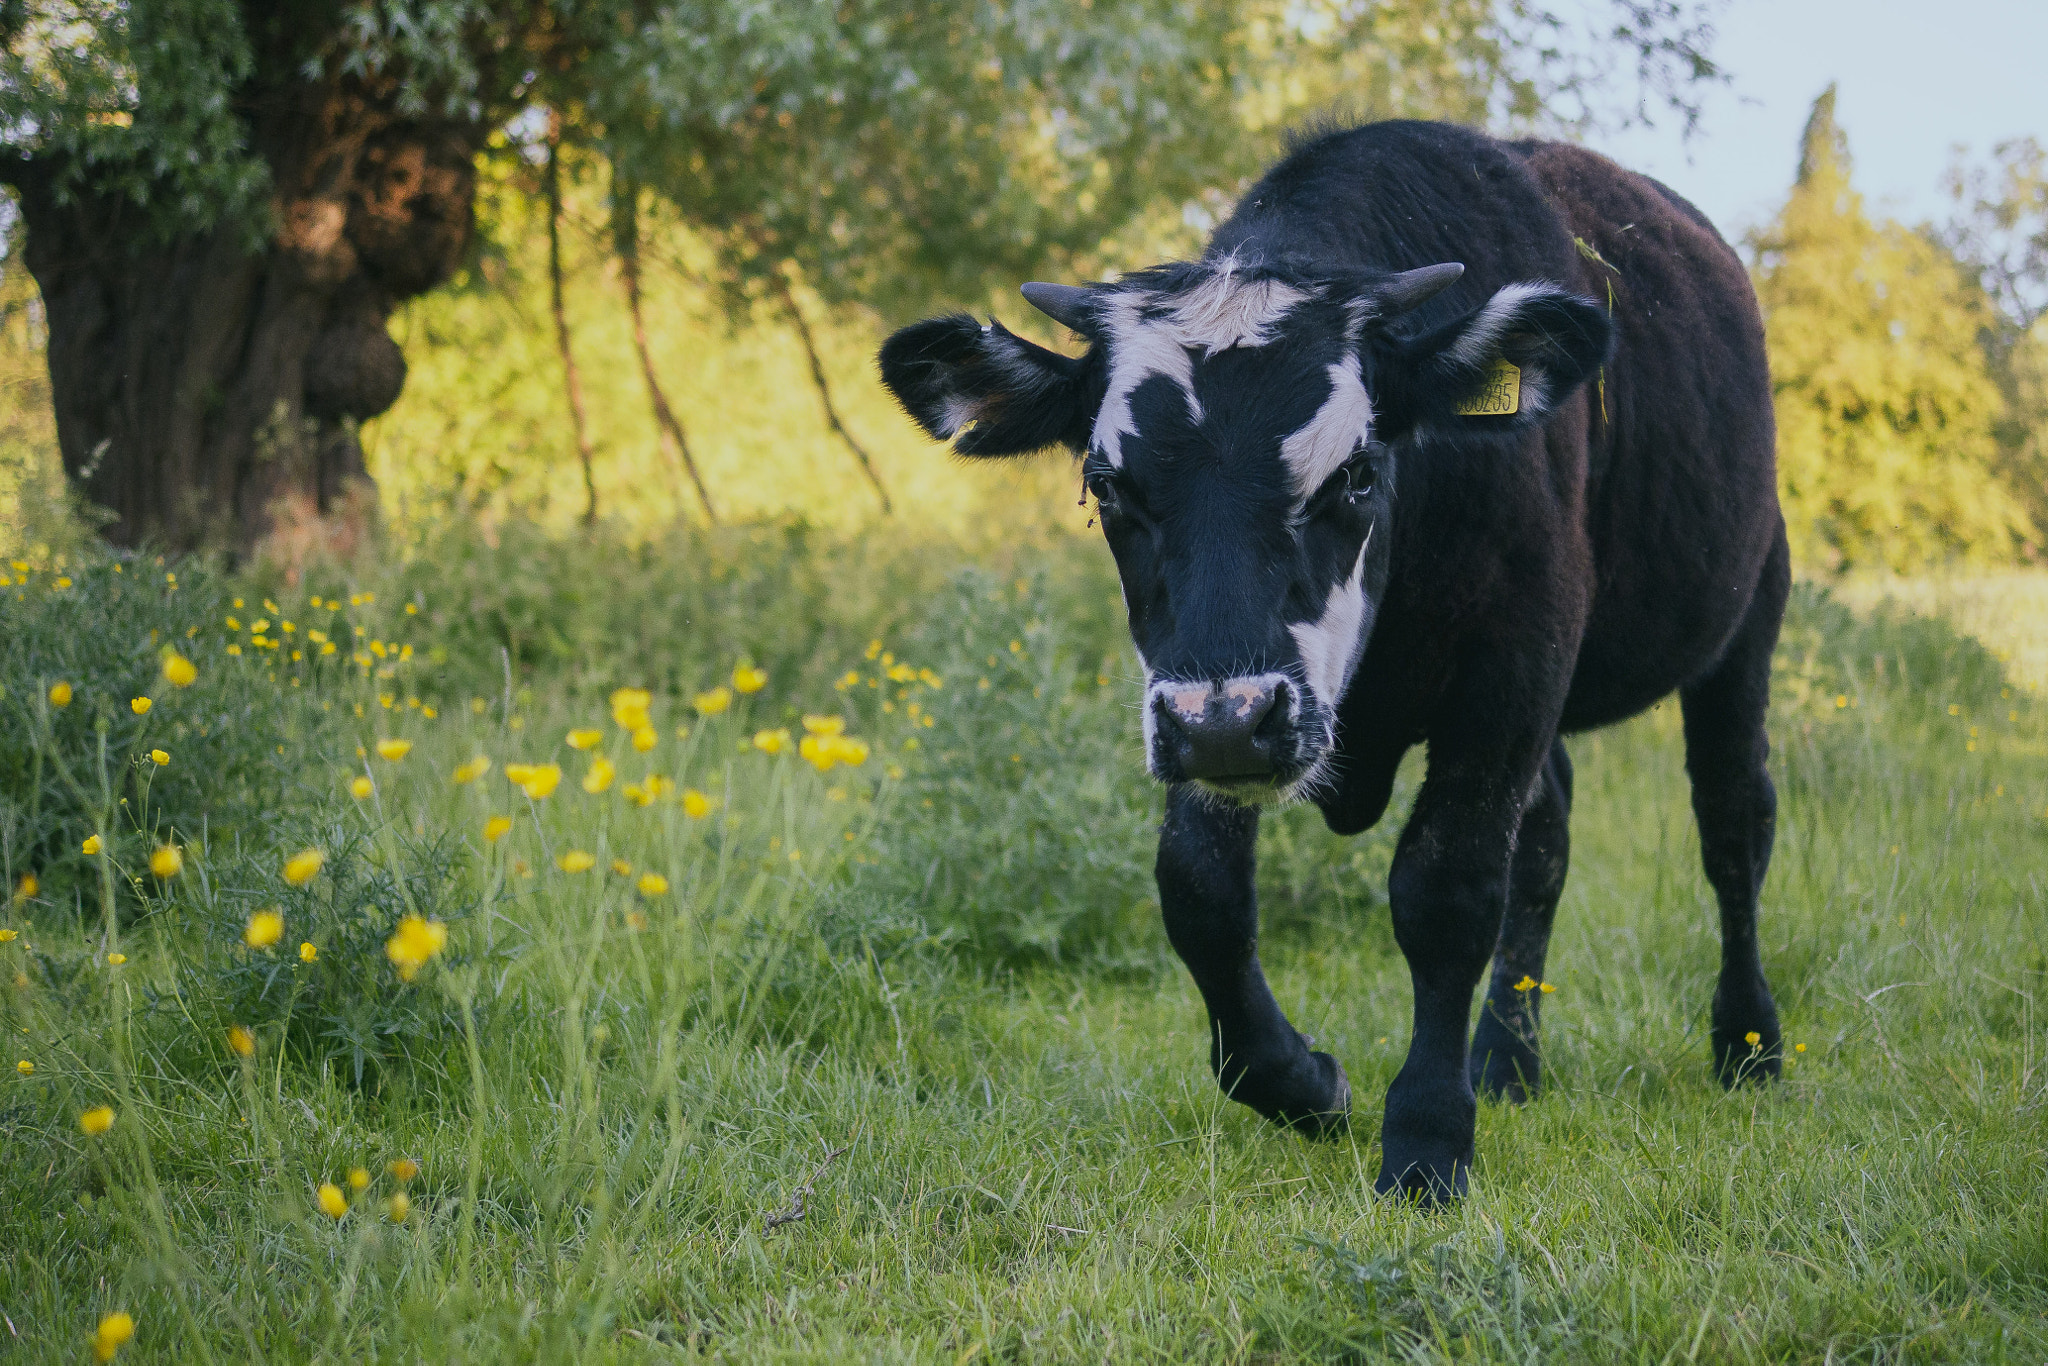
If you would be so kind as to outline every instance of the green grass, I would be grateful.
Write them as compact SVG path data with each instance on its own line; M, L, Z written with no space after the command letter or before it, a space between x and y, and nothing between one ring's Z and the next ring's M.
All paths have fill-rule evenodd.
M1472 1199L1439 1216L1374 1200L1378 1098L1404 1048L1409 991L1382 897L1396 821L1346 842L1299 809L1269 820L1262 847L1268 971L1288 1012L1346 1063L1359 1101L1350 1137L1311 1145L1221 1100L1206 1072L1199 1001L1162 941L1147 872L1159 798L1137 771L1127 662L1099 547L1061 541L950 576L941 560L749 530L653 550L465 547L292 590L377 599L320 616L345 649L323 663L224 654L229 599L283 589L186 566L172 595L145 563L35 573L0 605L0 823L10 881L35 869L39 890L4 914L0 1025L37 1070L0 1083L0 1338L23 1360L78 1360L102 1314L128 1310L139 1327L123 1358L186 1360L1347 1360L2038 1361L2048 1354L2048 1122L2043 1085L2048 724L1992 653L1932 618L1850 611L1802 588L1780 653L1773 740L1784 815L1766 900L1765 952L1795 1055L1783 1085L1726 1095L1711 1081L1706 1034L1716 921L1697 861L1674 707L1577 741L1573 867L1551 959L1544 1097L1523 1109L1483 1105ZM739 741L831 711L873 747L866 763L825 773ZM408 912L448 922L449 947L406 985L383 943ZM621 683L652 688L659 745L636 755L604 700ZM745 656L769 667L768 688L707 720L689 705ZM598 727L620 780L593 796L565 731ZM515 760L562 762L560 789L530 804L503 776ZM360 1165L373 1179L338 1222L317 1211L314 1189ZM417 647L405 665L346 663L354 627ZM162 837L188 850L178 879L126 881ZM238 938L253 909L283 909L285 942L259 952ZM201 665L188 692L154 677L166 639ZM420 1162L404 1224L386 1220L397 1157ZM879 680L868 639L944 684ZM328 861L304 889L282 883L282 857L310 845ZM652 765L679 788L643 809L619 793ZM76 1117L101 1102L119 1111L107 1135L83 1135ZM416 742L399 762L354 752L388 734ZM114 836L108 861L77 852L96 820ZM494 771L461 787L448 774L480 752ZM129 758L159 743L174 760L160 775ZM677 801L686 786L720 802L695 819ZM246 1061L225 1043L238 1022L257 1037ZM566 848L591 851L595 870L560 872ZM56 677L77 681L69 708L44 700ZM518 824L487 845L482 822L502 812ZM802 1219L763 1231L806 1188Z

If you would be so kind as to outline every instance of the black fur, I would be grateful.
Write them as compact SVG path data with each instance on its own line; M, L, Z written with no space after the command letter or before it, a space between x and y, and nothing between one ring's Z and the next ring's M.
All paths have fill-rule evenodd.
M1764 726L1770 663L1789 580L1761 320L1742 264L1698 212L1664 187L1574 146L1496 139L1447 125L1392 121L1305 138L1251 189L1199 262L1160 267L1096 289L1082 357L1065 358L960 318L916 325L884 347L884 378L928 431L973 406L963 453L1007 453L1057 443L1084 454L1153 687L1146 707L1179 729L1147 761L1171 785L1157 871L1167 929L1208 1003L1214 1068L1228 1092L1270 1116L1320 1133L1338 1128L1349 1095L1341 1067L1287 1024L1258 970L1253 871L1257 813L1234 799L1279 790L1311 797L1338 833L1364 831L1383 815L1402 754L1426 743L1429 768L1389 878L1392 921L1415 983L1414 1038L1383 1115L1380 1189L1440 1200L1466 1189L1478 1088L1520 1100L1539 1085L1538 987L1568 857L1571 776L1559 735L1616 722L1678 691L1706 872L1720 903L1724 958L1712 1010L1713 1056L1724 1083L1776 1075L1780 1029L1761 967L1755 914L1776 818ZM1122 336L1110 321L1141 290L1151 317L1164 317L1224 268L1304 294L1267 342L1189 353L1189 388L1158 374L1130 391L1131 425L1111 461L1096 426ZM1305 500L1291 487L1282 442L1334 395L1349 346L1375 414L1354 455ZM1311 698L1318 660L1298 631L1337 603L1354 568L1363 580L1364 645L1339 697ZM1231 733L1235 765L1221 780L1186 770L1187 734L1206 734L1222 697L1259 725ZM1463 262L1457 284L1406 314L1374 296L1390 272ZM1458 415L1498 358L1522 367L1526 405L1511 418ZM1496 968L1473 1047L1466 1040L1472 999L1490 957Z

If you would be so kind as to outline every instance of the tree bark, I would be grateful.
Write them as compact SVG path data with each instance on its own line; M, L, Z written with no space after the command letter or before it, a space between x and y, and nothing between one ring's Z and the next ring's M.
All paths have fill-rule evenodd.
M594 462L579 371L575 361L566 316L560 246L561 197L559 168L561 147L559 114L550 110L547 165L543 182L548 209L548 239L552 314L563 371L568 404L586 492L585 526L595 524L598 504L594 476Z
M660 433L658 437L673 463L677 456L697 494L708 524L717 525L717 516L682 427L670 407L653 366L643 318L637 223L639 184L623 175L613 166L612 204L614 245L627 295L635 346ZM677 498L678 513L682 502Z
M385 323L398 304L443 282L460 263L473 237L474 158L483 127L400 114L395 85L380 91L350 78L271 90L250 123L252 146L272 170L271 231L265 241L240 222L166 241L156 238L138 205L78 188L60 195L57 168L31 161L12 161L0 174L17 188L28 232L23 258L42 292L49 325L48 360L63 466L88 499L112 512L104 534L118 544L250 552L267 538L314 537L332 547L366 531L375 504L356 425L390 408L402 388L407 366Z
M855 457L878 496L883 514L887 516L893 513L891 500L868 454L846 428L833 403L827 377L809 327L800 310L786 277L779 270L771 272L786 312L793 322L805 349L811 372L828 424Z

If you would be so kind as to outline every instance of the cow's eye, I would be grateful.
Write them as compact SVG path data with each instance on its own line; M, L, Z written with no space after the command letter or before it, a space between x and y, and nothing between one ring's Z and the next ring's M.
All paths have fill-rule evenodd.
M1361 447L1341 469L1343 495L1347 502L1357 504L1370 497L1374 490L1379 476L1376 443Z
M1105 510L1114 510L1117 504L1117 490L1114 482L1107 473L1097 470L1087 474L1085 482L1087 491L1096 501L1099 507Z

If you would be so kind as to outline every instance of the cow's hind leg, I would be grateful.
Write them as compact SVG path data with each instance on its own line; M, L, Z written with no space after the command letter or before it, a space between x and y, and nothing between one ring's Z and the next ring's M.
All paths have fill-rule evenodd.
M1257 954L1257 907L1254 875L1258 809L1214 804L1189 787L1170 789L1156 867L1163 917L1170 942L1189 969L1208 1009L1213 1070L1226 1094L1274 1120L1313 1134L1340 1130L1347 1120L1350 1092L1343 1069L1330 1054L1312 1051L1308 1040L1289 1024L1268 987Z
M1781 1067L1781 1038L1777 1012L1761 966L1757 921L1759 894L1770 861L1775 831L1776 793L1767 769L1768 741L1765 723L1772 657L1789 589L1789 557L1782 529L1743 623L1715 669L1681 692L1688 765L1705 873L1719 901L1723 958L1712 1009L1712 1043L1718 1076L1724 1085L1777 1076Z
M1480 1094L1521 1102L1536 1094L1541 1076L1538 1037L1541 984L1556 908L1564 886L1569 860L1569 820L1572 797L1572 766L1561 739L1553 743L1522 820L1510 873L1508 902L1495 955L1489 990L1474 1033L1469 1067L1472 1086Z

